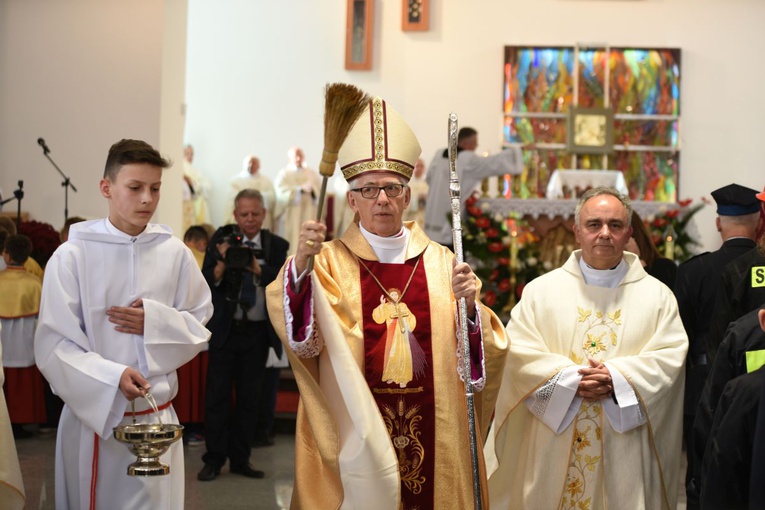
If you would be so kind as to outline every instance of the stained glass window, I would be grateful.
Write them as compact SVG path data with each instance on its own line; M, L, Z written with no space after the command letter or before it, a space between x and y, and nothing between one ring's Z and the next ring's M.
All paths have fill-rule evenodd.
M504 79L504 146L524 146L524 158L529 174L522 188L519 182L514 182L513 196L543 196L551 173L556 169L615 169L623 172L632 199L649 201L676 202L679 167L680 75L680 49L596 48L507 46L505 50ZM574 105L585 108L612 107L614 114L614 152L607 155L575 155L567 152L567 111Z

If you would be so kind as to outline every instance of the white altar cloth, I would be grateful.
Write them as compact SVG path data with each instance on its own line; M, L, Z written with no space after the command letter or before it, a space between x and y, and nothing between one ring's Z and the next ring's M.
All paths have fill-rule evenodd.
M622 172L617 170L555 170L549 180L546 191L546 198L551 199L557 199L564 198L564 186L566 186L575 194L577 188L584 190L585 188L602 186L615 188L624 195L628 195L628 189Z

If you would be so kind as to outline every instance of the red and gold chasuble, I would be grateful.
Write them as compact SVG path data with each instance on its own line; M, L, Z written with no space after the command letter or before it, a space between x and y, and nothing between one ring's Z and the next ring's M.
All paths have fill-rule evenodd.
M282 272L267 290L269 315L290 359L301 396L296 428L295 481L291 508L371 508L389 510L422 510L434 508L470 508L474 501L464 384L457 373L455 303L451 290L452 253L429 239L413 221L404 225L411 233L404 264L381 264L355 222L339 239L327 242L316 257L312 278L317 328L312 333L322 349L312 356L298 357L286 336L293 313L285 309L285 276ZM487 376L485 389L476 395L476 410L482 436L486 433L498 391L508 343L503 323L486 307L480 307L484 360ZM487 497L481 445L479 436L480 475L483 493ZM358 416L357 410L379 411L379 416ZM369 495L347 489L361 485L369 488ZM352 383L369 387L346 389L339 385Z
M364 261L360 271L362 297L365 362L364 375L380 411L389 434L399 463L402 510L433 508L433 501L435 460L434 451L435 409L433 368L428 288L425 270L416 257L403 264L387 264L374 261ZM395 371L392 367L405 367Z

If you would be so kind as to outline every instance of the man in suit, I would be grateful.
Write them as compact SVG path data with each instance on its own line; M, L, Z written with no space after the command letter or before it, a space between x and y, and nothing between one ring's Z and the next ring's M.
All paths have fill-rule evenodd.
M274 280L285 261L289 244L286 240L262 228L266 212L262 193L253 189L245 189L237 194L234 201L234 217L237 225L227 225L218 229L209 243L201 271L210 286L213 298L214 312L208 326L212 334L210 342L205 409L205 435L207 451L203 457L205 465L198 475L199 481L210 481L216 478L228 458L231 471L251 478L262 478L264 473L253 468L249 462L252 441L257 421L257 398L263 379L269 348L273 347L281 352L281 345L269 321L265 304L264 287ZM231 410L232 387L235 392L236 406Z
M707 349L711 339L708 334L721 274L728 263L756 247L754 239L759 217L759 203L756 197L758 191L736 184L731 184L711 192L717 206L716 227L721 236L723 243L720 249L695 256L678 267L675 289L680 315L689 338L684 409L684 432L687 446L690 438L696 411L709 369L709 357ZM698 467L701 459L694 459L694 447L687 447L688 469L686 479L689 508L696 508L698 499Z

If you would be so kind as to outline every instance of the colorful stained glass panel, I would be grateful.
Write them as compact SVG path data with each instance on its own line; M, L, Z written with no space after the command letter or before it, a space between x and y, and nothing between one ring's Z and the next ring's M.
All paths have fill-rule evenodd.
M577 168L594 169L600 168L617 169L623 171L633 199L676 202L679 165L680 66L680 50L661 48L584 48L508 46L505 50L503 107L505 116L504 137L506 145L525 145L525 159L546 162L547 168L572 168L560 165L576 161ZM575 159L565 154L567 112L572 105L587 108L604 108L606 93L615 117L614 152L604 160L602 156L579 156ZM546 172L537 172L539 183L535 188L544 190Z

